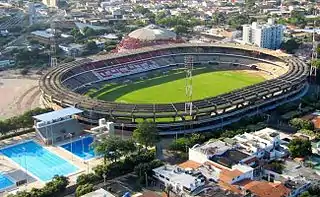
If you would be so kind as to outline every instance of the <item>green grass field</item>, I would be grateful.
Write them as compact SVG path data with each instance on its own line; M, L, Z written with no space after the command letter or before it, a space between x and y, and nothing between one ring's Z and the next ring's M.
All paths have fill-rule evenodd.
M113 101L129 103L157 103L180 102L186 101L185 90L185 73L181 70L174 70L165 75L161 73L150 73L148 79L136 81L126 84L108 84L99 90L91 90L86 95L96 98L109 101ZM210 67L204 67L193 71L193 100L196 100L219 95L237 89L264 81L264 78L258 75L251 74L241 71L214 71L214 69Z

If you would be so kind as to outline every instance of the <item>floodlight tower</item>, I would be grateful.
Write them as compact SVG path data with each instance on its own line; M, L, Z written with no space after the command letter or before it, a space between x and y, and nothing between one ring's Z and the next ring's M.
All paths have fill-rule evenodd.
M313 35L312 46L313 44L312 51L312 57L310 65L311 65L310 69L310 73L309 73L311 77L316 77L317 72L317 68L316 67L313 63L313 62L317 61L317 55L318 57L317 50L317 45L318 45L316 41L315 40L315 32L316 24L316 20L314 19L313 29L313 33L312 37ZM314 14L316 17L316 11L315 9Z
M191 117L192 113L193 106L192 101L192 96L193 90L192 83L192 79L193 61L193 56L185 56L185 64L186 78L185 91L187 99L186 98L185 108L185 112L189 114Z
M56 26L56 21L52 20L54 21L51 21L50 28L53 35L50 40L50 66L52 67L56 67L57 65L56 48L56 39L57 35Z

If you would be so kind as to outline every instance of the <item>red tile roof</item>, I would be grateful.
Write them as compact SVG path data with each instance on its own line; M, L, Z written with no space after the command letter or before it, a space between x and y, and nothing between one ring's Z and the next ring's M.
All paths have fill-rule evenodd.
M195 169L199 168L202 164L199 163L194 161L189 160L187 161L182 163L178 165L180 167L184 169L189 168Z
M245 180L238 183L237 184L244 187L244 189L248 190L252 193L259 197L281 197L286 196L290 194L290 190L281 183L273 183L265 181L259 181Z

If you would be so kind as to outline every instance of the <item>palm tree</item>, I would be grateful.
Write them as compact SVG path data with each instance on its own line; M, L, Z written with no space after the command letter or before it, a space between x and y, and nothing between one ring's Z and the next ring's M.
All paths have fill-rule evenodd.
M167 184L169 185L166 185L165 189L165 193L166 193L168 197L170 197L170 193L172 192L173 186L171 184Z

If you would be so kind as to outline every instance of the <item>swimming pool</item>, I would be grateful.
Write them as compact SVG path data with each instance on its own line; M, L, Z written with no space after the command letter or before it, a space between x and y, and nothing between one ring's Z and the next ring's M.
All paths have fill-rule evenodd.
M14 186L14 182L12 181L6 176L0 173L0 191L12 186Z
M94 139L92 136L87 136L71 142L63 145L61 145L61 147L79 157L85 160L87 160L96 157L96 155L94 151L94 148L90 145L93 143Z
M61 158L55 154L47 150L35 142L33 141L28 141L23 143L8 147L0 150L0 153L6 156L16 163L20 165L23 169L29 172L29 173L43 181L48 181L52 179L56 175L63 175L65 176L76 172L78 169L67 161Z

